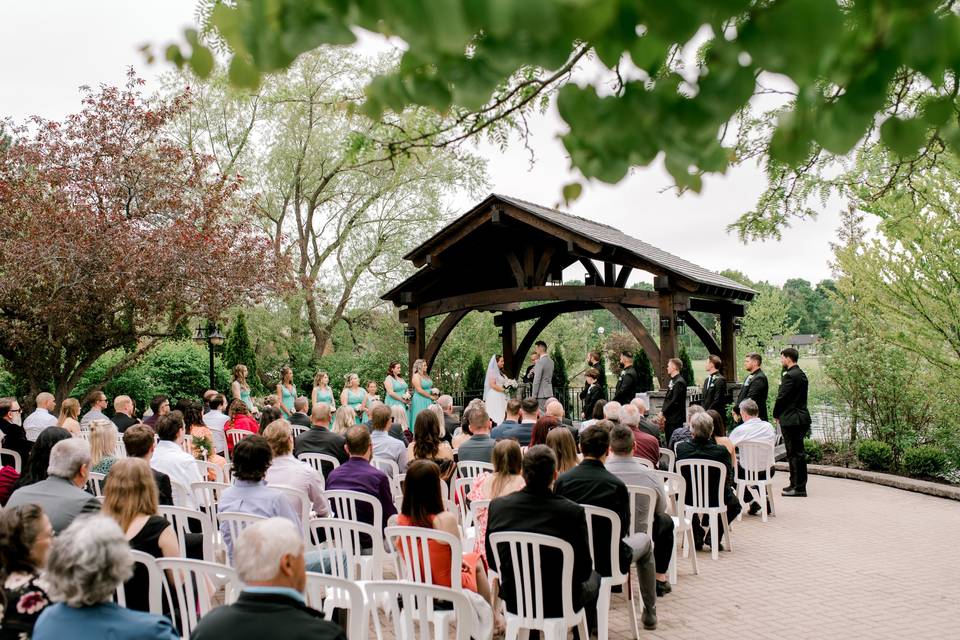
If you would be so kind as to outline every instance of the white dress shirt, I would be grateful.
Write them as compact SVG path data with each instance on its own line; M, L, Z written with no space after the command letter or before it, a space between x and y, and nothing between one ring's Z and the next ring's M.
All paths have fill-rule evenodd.
M24 420L23 425L27 439L32 442L36 441L40 433L47 428L53 426L57 426L58 421L57 418L44 408L38 408Z
M733 429L729 436L732 443L736 446L743 442L755 442L768 443L773 446L776 446L776 432L772 425L768 422L762 420L758 417L754 417Z
M155 450L150 462L152 468L168 475L171 480L183 484L187 490L187 507L195 509L197 506L191 488L192 483L204 481L193 456L187 453L176 442L162 441L157 442Z
M268 486L283 485L302 490L308 495L317 517L327 517L329 513L328 503L323 494L325 487L323 475L307 464L298 460L291 454L274 457L265 477ZM295 508L296 512L300 513L300 507L298 503Z
M227 444L225 434L225 425L229 420L229 416L218 410L212 410L203 415L203 422L212 432L214 450L218 453L222 454L227 448Z

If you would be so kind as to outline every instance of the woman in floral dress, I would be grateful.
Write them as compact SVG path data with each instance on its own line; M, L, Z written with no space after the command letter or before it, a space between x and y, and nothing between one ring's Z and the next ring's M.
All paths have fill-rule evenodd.
M34 626L42 611L50 604L41 572L45 566L53 538L53 530L50 522L40 506L31 504L5 510L0 515L0 563L2 563L3 601L2 619L0 619L0 640L30 640Z

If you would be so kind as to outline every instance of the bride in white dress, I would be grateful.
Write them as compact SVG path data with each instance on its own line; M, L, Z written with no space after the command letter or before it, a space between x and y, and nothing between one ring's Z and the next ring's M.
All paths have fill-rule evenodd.
M488 415L493 422L497 424L502 423L505 417L507 399L504 389L505 378L501 371L503 364L503 357L495 354L489 362L485 378L483 398Z

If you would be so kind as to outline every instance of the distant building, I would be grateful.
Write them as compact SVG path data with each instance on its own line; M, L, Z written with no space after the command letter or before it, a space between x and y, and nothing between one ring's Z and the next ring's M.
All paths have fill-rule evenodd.
M823 340L818 334L798 334L790 336L773 336L773 342L777 352L781 349L787 347L792 347L798 350L801 355L817 355L819 345Z

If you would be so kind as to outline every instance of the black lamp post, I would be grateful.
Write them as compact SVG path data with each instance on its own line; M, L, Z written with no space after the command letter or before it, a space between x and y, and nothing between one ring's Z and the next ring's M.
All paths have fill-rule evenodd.
M224 343L225 338L217 326L212 320L208 320L205 329L202 325L198 325L193 338L196 343L201 344L207 343L209 355L209 371L210 389L216 389L215 379L214 358L214 347L220 346Z

